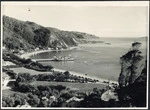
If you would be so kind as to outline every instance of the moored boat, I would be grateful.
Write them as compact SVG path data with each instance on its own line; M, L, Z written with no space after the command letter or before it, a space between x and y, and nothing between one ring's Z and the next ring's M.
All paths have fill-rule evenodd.
M74 61L74 58L70 57L64 57L66 56L62 57L55 57L50 60L52 61Z

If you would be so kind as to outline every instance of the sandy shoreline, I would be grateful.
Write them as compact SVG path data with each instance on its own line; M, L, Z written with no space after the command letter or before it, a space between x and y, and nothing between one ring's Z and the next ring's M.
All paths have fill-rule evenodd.
M70 74L83 77L89 78L97 80L98 80L100 81L96 83L104 84L108 84L107 83L103 83L105 82L103 81L117 84L119 83L117 81L107 80L109 79L104 79L92 76L86 75L82 73L78 73L73 71L69 71L70 73ZM77 48L79 48L79 46L75 47L70 47L69 49L59 50L42 50L34 51L29 53L25 53L19 56L22 58L30 58L30 56L45 52L56 51L64 51L71 50ZM68 70L64 70L55 68L52 70L62 72L64 72Z
M31 52L24 53L21 55L19 56L22 58L29 58L33 55L35 55L41 53L55 51L64 51L71 50L76 48L80 48L78 47L70 47L70 48L62 50L50 50L52 49L46 50L39 50Z
M69 71L70 74L83 77L89 78L97 80L98 80L100 81L96 83L104 83L104 81L107 82L118 84L118 82L116 81L105 79L92 76L86 75L85 74L72 71ZM64 70L55 68L52 70L62 72L64 72L68 70ZM107 85L108 85L108 84L107 83Z

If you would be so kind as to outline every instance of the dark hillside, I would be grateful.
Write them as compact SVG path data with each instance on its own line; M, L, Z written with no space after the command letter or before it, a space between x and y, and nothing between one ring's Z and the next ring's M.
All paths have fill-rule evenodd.
M81 39L94 38L98 38L96 36L84 33L77 32L73 32L65 31L50 27L44 27L33 22L27 21L26 22L15 19L7 16L3 16L3 43L6 48L11 49L22 49L26 51L29 50L37 48L48 48L48 47L56 49L57 48L65 48L73 46L77 46L81 41Z

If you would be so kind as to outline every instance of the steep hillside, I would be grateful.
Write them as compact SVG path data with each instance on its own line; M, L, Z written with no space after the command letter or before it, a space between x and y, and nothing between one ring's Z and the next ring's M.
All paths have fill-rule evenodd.
M80 44L82 41L82 39L93 38L98 38L96 36L84 33L77 32L73 32L65 31L54 28L48 27L44 27L33 22L27 21L26 22L15 19L7 16L3 16L3 44L6 48L11 49L23 49L26 51L31 49L40 48L48 48L48 47L56 49L57 48L66 48L72 46L77 46L79 42Z
M71 32L77 36L77 38L87 38L85 39L97 38L95 39L100 38L96 36L91 34L81 32L77 32L73 31Z
M120 102L122 102L122 106L132 106L145 107L146 105L146 94L147 76L147 63L145 58L144 60L144 58L141 53L142 53L139 49L142 43L136 42L132 44L132 49L127 53L121 57L121 72L119 78L119 84L120 88L119 93Z

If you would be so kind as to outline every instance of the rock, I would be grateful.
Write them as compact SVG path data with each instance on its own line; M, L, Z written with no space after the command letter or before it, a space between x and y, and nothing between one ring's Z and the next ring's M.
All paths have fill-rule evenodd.
M137 48L138 46L138 49L140 44L141 45L141 43L138 43L138 45L137 47L135 43L134 46L132 43L132 47L134 47L134 49L131 50L120 58L121 68L121 72L119 77L119 81L118 79L120 87L123 87L128 85L134 83L135 80L140 76L142 71L144 68L145 64L145 60L143 56L141 56L141 53L143 53L139 50L135 49L135 45Z
M121 106L131 106L142 107L146 106L146 94L147 76L147 63L143 56L140 54L142 53L139 49L139 48L141 45L141 43L137 43L137 42L132 44L132 50L131 50L120 58L121 68L121 72L118 80L120 88L119 89L118 93L119 99L121 103Z
M138 48L142 45L141 44L140 42L135 42L133 43L132 44L132 49L135 50L140 49Z

